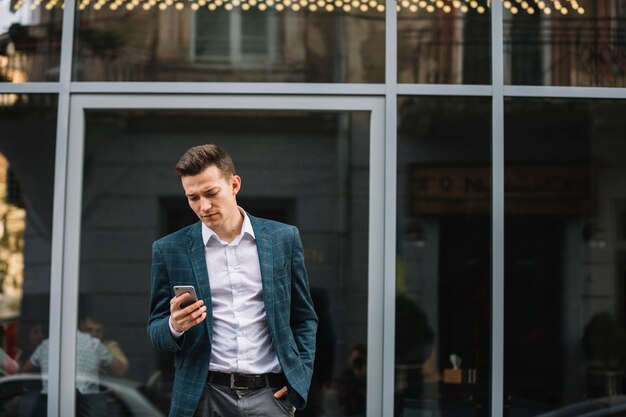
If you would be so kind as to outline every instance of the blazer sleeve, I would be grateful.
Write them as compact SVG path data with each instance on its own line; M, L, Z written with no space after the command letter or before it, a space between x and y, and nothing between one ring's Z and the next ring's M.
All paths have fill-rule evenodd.
M318 319L316 315L311 297L307 273L304 262L304 251L298 229L294 226L293 246L291 262L292 285L291 294L291 322L290 324L297 347L310 384L310 380L312 376L315 351L316 336Z
M177 339L172 335L169 327L170 307L169 301L172 296L169 278L164 258L158 241L153 242L152 251L151 285L150 308L150 313L147 327L149 340L157 350L167 352L175 352L181 349L184 341L185 335Z

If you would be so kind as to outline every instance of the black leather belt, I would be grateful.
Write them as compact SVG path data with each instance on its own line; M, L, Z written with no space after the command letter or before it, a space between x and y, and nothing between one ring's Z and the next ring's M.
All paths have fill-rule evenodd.
M216 372L210 371L207 380L208 383L226 386L232 389L246 390L247 389L258 389L267 387L276 388L283 388L286 384L286 380L283 374L271 373L254 375L250 374L228 373Z

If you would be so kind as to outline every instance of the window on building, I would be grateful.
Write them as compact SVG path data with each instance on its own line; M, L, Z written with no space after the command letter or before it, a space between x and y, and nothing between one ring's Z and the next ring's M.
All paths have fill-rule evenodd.
M235 66L243 64L258 63L268 64L273 62L275 53L276 26L274 14L269 12L262 12L257 9L244 11L238 7L229 11L225 9L219 9L212 11L206 8L196 11L194 35L195 36L194 57L196 62L219 62Z
M626 52L626 0L620 0L615 3L616 25L616 30L615 35L616 49L624 55Z
M517 85L544 85L543 61L542 52L549 33L542 33L541 22L541 15L538 13L518 13L510 15L510 17L505 23L510 31L510 43L509 47L511 52L511 66L517 70L511 73L511 83Z
M40 94L0 94L0 131L7 132L0 141L0 415L45 415L47 395L42 394L48 363L49 329L52 247L53 194L55 167L57 96ZM33 149L37 149L37 156L33 155Z

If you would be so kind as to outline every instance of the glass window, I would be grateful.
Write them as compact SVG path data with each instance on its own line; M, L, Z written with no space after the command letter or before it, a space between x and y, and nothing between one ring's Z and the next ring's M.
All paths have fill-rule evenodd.
M79 81L171 81L378 83L384 82L385 37L384 32L384 2L380 0L197 0L192 1L120 0L82 0L79 7L74 54L73 79Z
M59 77L60 47L61 41L62 3L57 0L14 0L0 2L0 82L20 83L34 81L58 81Z
M398 3L398 82L403 83L458 84L491 84L490 51L491 47L490 32L490 16L489 1L482 0L464 1L446 1L402 0Z
M206 60L215 59L230 60L231 55L230 32L230 28L240 22L240 19L234 19L235 13L230 13L222 9L212 12L202 9L202 11L198 11L196 15L195 48L196 60L208 59ZM233 39L233 48L240 54L241 49L240 42L235 43ZM241 32L241 28L239 24L234 29L239 36ZM241 40L240 36L236 39Z
M202 8L196 14L196 41L195 48L197 60L223 60L228 63L234 63L244 60L254 63L256 61L262 63L270 58L268 53L271 49L271 41L276 37L274 13L270 12L264 13L257 10L250 10L244 13L239 9L234 9L229 12L223 9L212 11Z
M512 1L504 0L505 83L519 85L589 86L608 87L626 87L625 31L626 11L626 3L622 0L525 1Z
M528 416L554 410L567 410L567 415L583 415L586 410L599 409L598 413L614 414L624 392L624 378L626 367L626 263L626 242L623 230L626 204L626 143L624 139L626 103L622 101L596 100L528 99L517 98L505 100L505 346L505 408L510 416Z
M53 199L57 97L53 95L22 95L6 94L0 96L0 131L7 132L0 141L0 416L32 415L39 409L45 415L47 406L46 383L48 356L48 341Z
M491 107L489 98L431 97L400 97L398 105L398 162L396 344L396 415L414 416L431 415L484 416L489 415L490 377L490 338L491 318L490 303L491 269Z
M189 147L204 143L209 138L230 152L243 184L236 201L250 214L297 225L302 239L313 300L319 319L314 377L306 410L297 414L304 416L344 415L365 409L367 343L369 154L369 114L341 112L197 111L86 111L83 211L81 235L80 292L81 330L99 337L128 367L117 376L100 373L101 397L109 384L122 382L125 390L158 410L164 416L168 412L173 379L173 355L155 352L148 341L145 330L149 308L152 241L199 220L189 207L173 166ZM124 408L129 405L114 399L97 407Z

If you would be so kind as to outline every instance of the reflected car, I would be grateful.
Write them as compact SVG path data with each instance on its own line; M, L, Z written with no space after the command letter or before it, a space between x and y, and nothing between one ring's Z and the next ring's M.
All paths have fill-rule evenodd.
M107 376L101 376L99 381L101 392L97 394L98 401L89 401L90 404L106 409L106 417L166 417L163 413L150 402L143 393L141 384L131 380ZM42 385L42 375L34 374L22 374L0 377L0 416L6 417L29 416L47 416L47 396L41 393ZM79 400L76 408L82 407ZM81 414L79 410L77 416Z
M562 407L558 409L540 414L536 417L577 417L581 416L588 417L617 416L626 416L626 395L618 395L608 397L594 398Z

